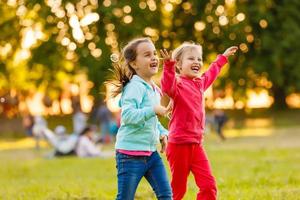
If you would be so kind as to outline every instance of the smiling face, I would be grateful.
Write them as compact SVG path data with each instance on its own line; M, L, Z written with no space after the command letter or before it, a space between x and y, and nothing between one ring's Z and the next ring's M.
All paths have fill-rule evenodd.
M177 65L177 67L179 70L181 75L191 78L194 78L199 76L199 73L201 68L203 64L202 57L202 50L199 48L196 47L186 48L185 50L182 54Z
M142 78L146 80L146 81L151 79L151 77L157 73L159 64L158 63L158 59L157 55L156 50L152 42L142 42L137 46L136 51L136 59L132 62L130 64L135 70L137 74L138 75Z

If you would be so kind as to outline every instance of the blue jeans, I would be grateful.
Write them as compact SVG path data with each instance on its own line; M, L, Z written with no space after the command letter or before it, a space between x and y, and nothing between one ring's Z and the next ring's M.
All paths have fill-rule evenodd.
M124 154L117 152L116 155L117 170L118 182L118 189L117 200L133 200L138 184L144 176L150 184L154 191L158 200L172 200L172 194L170 184L162 160L157 151L154 151L151 156L132 156Z

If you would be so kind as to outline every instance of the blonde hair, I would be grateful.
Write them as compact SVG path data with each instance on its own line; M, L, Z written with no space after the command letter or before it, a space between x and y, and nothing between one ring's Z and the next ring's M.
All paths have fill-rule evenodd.
M121 59L115 63L113 63L113 69L111 70L113 73L113 78L105 82L105 84L113 85L114 86L114 90L112 92L112 97L115 97L122 92L123 89L126 85L136 73L134 69L130 64L130 62L134 61L136 59L137 53L137 48L139 44L146 42L152 43L151 39L147 37L142 37L144 38L139 38L131 40L124 48L122 51Z
M198 49L201 54L202 57L202 46L199 44L197 44L193 42L185 42L182 44L174 50L173 49L172 55L172 59L178 61L176 62L180 62L182 59L182 57L183 53L189 50L194 49Z

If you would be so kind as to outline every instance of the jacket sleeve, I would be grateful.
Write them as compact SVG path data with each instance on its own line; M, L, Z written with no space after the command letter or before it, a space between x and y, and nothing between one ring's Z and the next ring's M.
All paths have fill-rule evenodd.
M144 95L145 90L141 85L137 85L131 84L126 87L123 93L121 101L122 112L121 113L122 123L127 124L138 124L143 123L152 117L156 115L152 106L140 108Z
M204 91L214 82L221 70L221 69L227 62L228 61L226 57L222 55L218 55L217 59L211 64L209 68L202 76Z
M161 84L162 92L166 94L170 97L172 98L175 96L177 83L176 84L175 61L173 61L169 60L169 61L164 62L163 71L163 75L161 80Z

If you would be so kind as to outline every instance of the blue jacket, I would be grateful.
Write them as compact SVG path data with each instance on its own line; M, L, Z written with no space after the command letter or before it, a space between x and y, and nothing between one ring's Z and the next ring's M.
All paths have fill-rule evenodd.
M168 131L161 125L153 109L154 105L160 104L160 93L157 86L154 88L137 75L134 75L128 84L124 87L122 95L119 104L121 107L121 125L118 131L116 141L115 148L124 150L147 151L156 151L156 146L159 140L159 135L167 135Z

